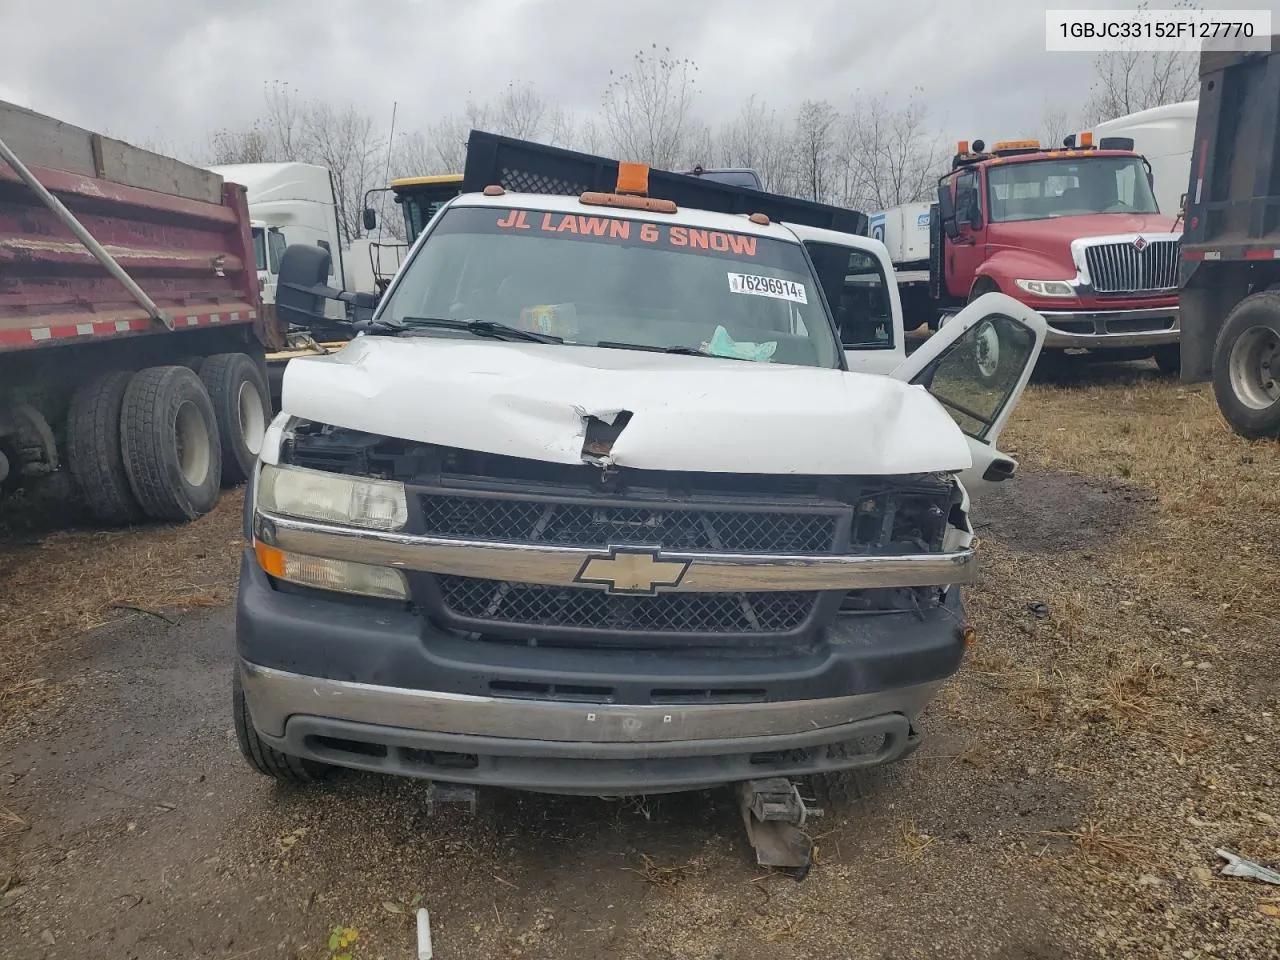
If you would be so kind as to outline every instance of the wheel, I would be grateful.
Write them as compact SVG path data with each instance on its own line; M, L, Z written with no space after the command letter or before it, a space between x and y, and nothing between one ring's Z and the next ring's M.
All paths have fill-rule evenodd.
M239 353L210 355L203 362L199 375L209 395L218 424L222 450L222 465L221 478L223 486L232 486L246 481L251 474L261 449L272 407L269 389L259 366L249 356Z
M282 782L300 784L311 783L323 778L331 769L328 765L311 760L288 755L274 749L262 741L253 725L244 696L238 670L233 675L232 701L234 725L240 749L244 758L257 772Z
M69 405L66 424L66 449L68 466L74 486L92 518L98 523L114 526L129 524L142 519L143 512L131 488L123 459L121 441L121 417L125 394L133 378L133 373L120 371L97 376L76 388Z
M147 516L160 520L191 520L209 511L218 502L221 455L216 418L207 392L196 374L184 366L163 366L145 369L134 376L124 395L122 418L122 454L131 489Z
M1003 340L999 327L986 320L982 320L974 329L974 359L979 381L985 385L994 386L1001 382L1001 364Z
M1229 314L1215 344L1212 379L1215 397L1221 412L1236 433L1244 437L1254 439L1280 436L1280 291L1263 291L1252 295L1239 302Z
M1180 354L1180 345L1175 343L1156 347L1153 352L1153 357L1160 371L1167 376L1176 376L1180 374L1181 361Z
M979 381L986 386L995 386L1001 382L1000 369L1003 340L1000 329L985 319L973 329L973 347L974 361ZM971 304L983 295L992 292L998 292L998 288L989 280L979 280L972 289L967 302Z

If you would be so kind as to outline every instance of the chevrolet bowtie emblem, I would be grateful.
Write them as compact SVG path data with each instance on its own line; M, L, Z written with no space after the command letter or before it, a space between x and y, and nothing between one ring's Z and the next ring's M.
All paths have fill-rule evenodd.
M608 555L588 557L574 580L584 584L604 584L609 593L638 596L655 596L660 588L677 586L688 569L690 562L661 560L658 550L610 547Z

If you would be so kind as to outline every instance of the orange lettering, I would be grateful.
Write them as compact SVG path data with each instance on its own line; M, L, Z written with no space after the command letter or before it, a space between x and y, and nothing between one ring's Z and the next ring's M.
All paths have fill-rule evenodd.
M728 250L729 246L728 237L723 232L712 232L710 235L710 244L712 249L717 251L724 252Z
M578 228L580 233L585 236L604 236L606 232L608 224L607 220L601 218L582 216L578 216Z
M689 246L693 248L709 249L708 232L705 230L689 228Z
M629 239L630 231L630 221L614 219L608 220L609 226L609 234L610 238L621 239L625 240Z
M520 229L531 229L527 221L527 211L521 210L518 214L518 220L517 227Z
M516 226L518 221L518 216L521 211L510 210L505 218L501 218L496 221L496 226L500 228L512 228Z
M753 257L756 255L756 238L744 235L730 234L728 238L731 250L737 254Z
M671 246L686 246L688 242L688 232L685 227L677 226L672 226L669 232Z
M557 228L557 232L568 232L577 233L577 218L572 215L565 215L562 219Z
M639 236L642 241L651 243L657 241L660 235L657 227L651 223L643 223L640 229ZM671 229L673 236L675 231L682 228L673 227ZM672 242L674 242L674 235Z
M541 228L542 231L550 232L554 232L554 228L552 225L551 219L552 215L549 213L545 213L542 215Z

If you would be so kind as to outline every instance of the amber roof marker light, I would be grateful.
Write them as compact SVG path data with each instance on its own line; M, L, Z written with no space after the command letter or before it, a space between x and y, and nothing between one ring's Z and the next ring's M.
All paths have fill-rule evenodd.
M647 196L648 190L649 167L645 164L628 162L619 162L616 190L618 194L641 196Z

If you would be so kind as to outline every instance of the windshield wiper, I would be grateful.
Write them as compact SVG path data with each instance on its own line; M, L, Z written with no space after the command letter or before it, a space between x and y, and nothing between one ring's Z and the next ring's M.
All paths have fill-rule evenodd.
M421 328L437 328L461 330L481 336L512 340L543 343L563 343L563 338L552 335L525 330L494 321L437 317L404 317L399 321L406 329Z
M603 348L623 349L650 352L705 357L714 356L700 350L684 346L661 346L624 342L600 341L594 345Z

